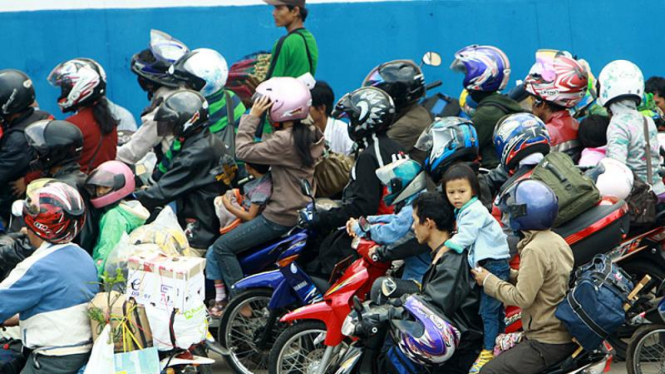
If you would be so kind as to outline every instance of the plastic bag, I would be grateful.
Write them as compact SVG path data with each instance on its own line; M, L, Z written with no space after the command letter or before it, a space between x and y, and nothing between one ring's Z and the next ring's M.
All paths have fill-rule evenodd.
M125 279L127 279L128 273L127 263L129 258L135 255L145 255L163 253L161 254L166 254L158 244L131 244L130 236L125 233L124 232L118 244L110 253L107 259L104 270L107 273L113 277L116 273L117 269L121 269ZM118 284L114 286L113 290L123 293L122 286L124 285Z
M164 254L171 256L182 256L189 245L185 233L180 226L176 216L172 209L167 205L159 214L154 222L135 229L130 235L130 243L134 245L141 244L155 244L159 246Z
M85 369L84 374L115 374L114 363L114 349L113 342L111 338L111 327L107 324L102 331L101 335L95 342L93 346L90 358Z
M192 345L200 342L206 339L208 328L207 309L203 302L199 302L190 309L183 312L178 312L175 316L173 325L176 347L187 349ZM153 344L159 351L168 351L174 348L169 330L172 311L166 311L146 303L145 307L149 322L152 330Z

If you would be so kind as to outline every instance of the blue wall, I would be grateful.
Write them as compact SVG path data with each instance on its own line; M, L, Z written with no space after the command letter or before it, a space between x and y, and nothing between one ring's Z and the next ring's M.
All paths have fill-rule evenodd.
M597 75L605 64L615 59L629 59L641 66L646 77L663 73L661 66L664 54L661 22L665 11L665 1L579 0L426 0L398 2L312 4L306 25L318 39L320 57L317 78L329 81L338 96L357 87L369 70L380 62L398 58L418 59L427 50L439 51L445 59L440 68L424 67L427 80L443 79L442 91L455 95L461 90L461 78L447 68L455 51L469 44L493 44L504 50L511 60L513 71L512 80L524 78L534 60L534 51L539 48L565 49L588 60ZM106 68L109 81L109 97L137 115L148 102L128 67L131 55L147 46L151 27L163 30L183 41L191 48L208 47L220 51L230 63L251 52L269 48L285 31L274 27L270 6L225 7L201 8L78 10L0 13L0 21L4 31L0 37L3 52L0 56L0 68L17 68L25 71L34 79L40 106L61 117L55 103L58 91L46 83L46 76L57 63L75 57L92 57Z

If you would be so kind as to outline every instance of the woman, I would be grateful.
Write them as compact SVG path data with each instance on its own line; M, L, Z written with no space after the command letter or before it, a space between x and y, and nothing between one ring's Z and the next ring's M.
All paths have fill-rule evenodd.
M312 183L313 179L315 162L323 154L324 142L323 135L317 128L306 125L300 122L308 116L311 97L308 87L294 78L280 77L270 79L257 87L257 97L249 115L242 118L236 138L236 157L244 162L270 165L273 185L272 195L262 214L253 220L242 224L231 232L219 238L211 247L216 256L224 282L231 290L231 298L234 291L230 287L244 276L236 255L282 235L297 223L297 211L307 205L310 200L300 192L300 181L304 179ZM271 138L265 141L255 142L254 135L263 115L266 111L270 111L268 117L275 131Z
M78 58L59 64L50 74L48 80L53 86L60 87L61 93L58 99L58 104L64 113L75 111L78 112L65 120L75 125L81 130L84 139L82 155L79 161L82 172L87 173L105 162L116 158L117 144L117 121L114 117L105 95L106 91L106 76L102 67L95 60L84 58Z

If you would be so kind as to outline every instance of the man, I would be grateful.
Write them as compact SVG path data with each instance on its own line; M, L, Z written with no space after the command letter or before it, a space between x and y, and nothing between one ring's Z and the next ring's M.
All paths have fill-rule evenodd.
M555 317L556 307L564 298L569 288L568 284L574 261L572 250L562 237L550 230L558 211L557 197L549 187L540 181L532 180L521 180L503 194L498 207L509 216L511 230L519 231L523 239L517 244L520 257L519 271L511 270L510 282L504 282L481 267L472 270L477 283L483 286L485 293L508 305L512 305L522 308L522 322L525 340L492 360L483 366L480 374L537 374L550 365L564 359L575 350L576 344L572 343L572 337L562 322Z
M471 118L478 135L482 167L489 169L495 168L499 163L495 148L492 142L494 129L499 119L508 114L523 112L523 110L517 102L498 92L506 87L510 77L510 64L506 55L498 48L491 46L484 46L472 45L462 49L455 54L455 59L451 65L451 69L464 74L463 86L468 92L474 102L478 103L475 112Z
M29 166L33 155L28 149L24 132L26 127L35 121L52 118L50 114L36 109L32 106L35 101L35 91L31 79L21 71L15 70L1 70L0 75L0 116L2 120L2 131L3 135L0 139L0 219L7 221L13 200L20 197L25 191L25 185L24 178L30 170ZM12 187L13 182L19 187Z
M331 115L334 105L334 94L330 86L325 81L317 81L315 86L311 89L312 103L309 112L315 124L324 134L325 140L331 151L336 153L348 155L352 152L354 143L350 138L348 134L348 126L343 122L332 117Z
M653 99L656 105L662 113L665 113L665 78L661 77L653 76L648 79L645 83L645 92L653 94Z
M276 26L285 28L288 34L275 43L272 52L272 59L267 78L285 76L296 78L308 73L315 77L318 60L318 47L314 36L303 27L309 11L305 7L305 0L263 0L267 3L274 6L273 15Z
M92 335L86 306L98 291L97 274L93 261L81 248L70 241L77 235L85 216L85 206L82 198L75 188L60 182L51 182L30 195L24 203L23 216L27 226L27 235L31 243L37 250L29 257L20 263L0 285L0 321L6 321L18 314L21 328L22 344L32 351L21 374L53 373L75 374L87 363L92 345Z

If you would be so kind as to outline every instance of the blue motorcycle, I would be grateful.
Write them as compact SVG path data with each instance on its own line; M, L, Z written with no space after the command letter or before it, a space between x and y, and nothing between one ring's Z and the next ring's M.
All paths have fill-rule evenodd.
M322 300L328 285L325 280L308 276L295 262L307 245L309 240L314 234L308 230L297 228L283 243L277 259L273 260L277 265L278 269L248 276L233 285L237 295L230 302L224 310L218 330L218 341L227 350L224 356L228 364L234 372L250 374L259 371L267 370L267 363L271 347L285 326L278 319L289 310L299 306L311 304ZM308 182L302 181L302 193L311 198L313 202L309 207L300 211L301 221L306 220L315 212L314 198ZM266 261L261 255L264 251L259 251L255 255L251 255L242 260L243 268Z

